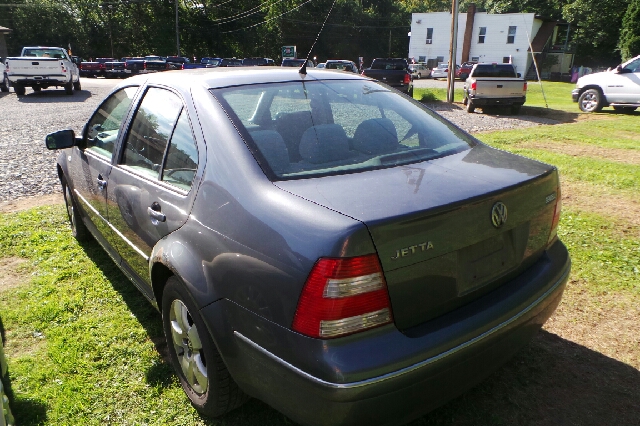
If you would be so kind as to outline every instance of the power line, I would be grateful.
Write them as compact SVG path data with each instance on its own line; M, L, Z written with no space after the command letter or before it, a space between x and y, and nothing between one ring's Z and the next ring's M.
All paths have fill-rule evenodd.
M292 12L298 9L306 4L314 0L308 0L298 6L283 13L267 20L261 22L247 27L241 28L235 30L225 31L219 32L222 34L237 32L237 31L241 31L253 28L257 26L265 24L280 17L284 15Z

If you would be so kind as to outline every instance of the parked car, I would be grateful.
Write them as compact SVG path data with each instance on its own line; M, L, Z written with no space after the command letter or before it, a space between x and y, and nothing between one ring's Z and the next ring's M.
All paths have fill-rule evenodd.
M115 61L115 58L96 58L96 60L88 62L87 61L79 63L79 71L81 76L86 77L92 77L96 78L101 76L104 77L106 76L106 68L105 63Z
M12 413L10 406L9 396L7 391L9 379L7 361L4 353L5 335L1 317L0 320L0 426L15 426L15 419Z
M431 78L448 78L449 68L448 64L446 63L441 63L436 67L431 70ZM456 65L456 74L458 71L459 67L460 66Z
M455 78L457 78L461 80L466 80L468 77L473 67L477 62L478 61L468 61L470 62L465 62L460 65L460 67L457 67L455 74Z
M309 68L311 68L315 67L315 66L312 60L300 59L292 59L284 58L281 64L282 67L295 67L300 68L306 61L308 69Z
M172 68L166 61L164 58L157 56L147 56L141 57L128 58L125 62L125 73L130 75L143 74L165 71Z
M271 66L275 65L273 59L267 58L257 57L253 57L251 58L244 58L242 61L242 66Z
M66 94L71 95L76 91L81 90L80 74L76 63L77 59L70 58L65 48L38 46L34 47L23 47L20 57L8 57L5 61L5 71L10 84L18 96L23 96L26 92L26 87L30 87L36 92L52 87L64 87Z
M622 112L634 112L640 105L640 55L614 68L613 70L586 75L578 79L576 87L572 92L572 101L578 103L580 110L588 113L600 111L604 107L611 106L615 110Z
M476 107L505 106L510 107L512 114L518 114L522 106L526 101L527 83L515 69L513 64L481 63L474 66L464 85L463 92L463 103L466 107L467 112L471 113L474 112Z
M325 64L325 69L331 69L351 72L358 73L358 69L355 63L351 61L347 60L327 60Z
M3 92L9 92L9 82L6 71L4 62L4 58L0 58L0 76L2 79L0 82L0 91Z
M191 403L206 416L219 416L244 403L247 394L261 399L302 425L372 425L408 422L478 383L525 345L553 312L560 301L570 271L570 258L556 231L560 215L560 189L557 168L485 145L428 109L373 79L354 74L276 67L260 69L243 67L232 70L214 69L152 74L124 80L99 106L78 137L69 129L47 135L46 147L61 150L56 165L73 234L79 241L93 234L128 277L160 311L171 362Z
M408 68L413 78L421 79L422 77L427 78L431 77L431 71L426 65L422 64L409 64Z
M235 58L202 58L201 63L205 64L207 68L224 67L237 67L242 66L242 60Z
M105 70L105 78L124 78L128 76L126 72L126 60L131 58L122 58L119 60L115 60L108 62L104 62Z
M408 65L406 59L398 58L377 58L372 61L371 67L363 70L362 75L378 80L398 90L408 94L409 96L413 96L413 87L411 75L408 69Z
M182 57L170 56L165 59L167 63L171 69L190 69L205 68L207 63L192 63L190 59L186 57Z

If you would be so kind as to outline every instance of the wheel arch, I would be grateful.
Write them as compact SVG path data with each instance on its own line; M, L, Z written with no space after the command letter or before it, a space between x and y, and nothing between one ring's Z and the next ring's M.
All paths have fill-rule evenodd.
M582 95L586 90L593 89L598 90L602 97L602 102L603 106L608 106L608 102L606 98L606 96L601 86L600 86L596 84L590 84L586 85L580 89L578 97Z

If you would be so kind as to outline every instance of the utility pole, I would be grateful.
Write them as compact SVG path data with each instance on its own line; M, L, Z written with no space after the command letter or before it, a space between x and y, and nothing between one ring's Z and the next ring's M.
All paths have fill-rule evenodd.
M450 51L448 72L447 79L447 84L448 88L447 93L447 103L454 103L454 91L455 75L457 48L458 19L458 0L452 0L452 13L451 32Z
M391 57L391 28L389 31L389 46L388 57Z
M176 47L178 57L181 56L180 52L180 48L179 27L179 19L178 4L178 0L175 0L175 19L176 25L175 23L176 29L176 43L177 49Z

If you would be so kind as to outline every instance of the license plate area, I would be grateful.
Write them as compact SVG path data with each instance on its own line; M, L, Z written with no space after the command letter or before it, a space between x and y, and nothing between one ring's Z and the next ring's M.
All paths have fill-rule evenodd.
M462 296L474 291L502 275L504 275L517 266L517 257L515 244L514 231L510 230L462 249L458 253L458 264L459 270L457 282L457 290L458 296Z

